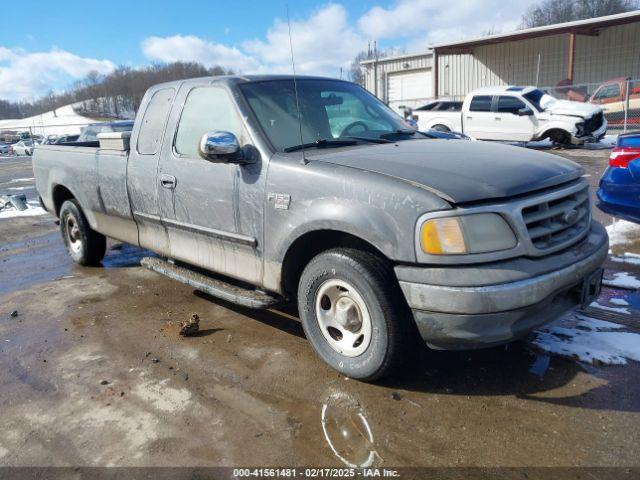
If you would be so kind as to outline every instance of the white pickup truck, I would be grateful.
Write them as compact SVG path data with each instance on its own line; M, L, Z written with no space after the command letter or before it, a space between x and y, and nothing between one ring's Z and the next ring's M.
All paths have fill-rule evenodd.
M480 89L468 94L461 106L445 109L414 110L413 114L421 130L433 129L443 131L457 131L482 140L516 141L525 142L549 139L556 144L580 144L597 141L605 135L608 126L601 106L557 99L535 87L500 86Z

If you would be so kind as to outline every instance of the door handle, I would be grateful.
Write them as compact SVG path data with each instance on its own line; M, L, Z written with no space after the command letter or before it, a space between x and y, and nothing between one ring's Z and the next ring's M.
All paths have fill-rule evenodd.
M494 117L494 119L500 121L501 119L501 117Z
M470 120L474 117L470 116L466 116L467 117L465 118Z
M172 176L173 175L162 174L160 178L160 183L163 188L172 189L174 189L176 185L176 177Z

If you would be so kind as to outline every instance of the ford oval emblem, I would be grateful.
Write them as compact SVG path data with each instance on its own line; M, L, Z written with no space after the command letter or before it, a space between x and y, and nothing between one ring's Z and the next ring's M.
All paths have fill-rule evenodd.
M579 214L578 210L574 208L565 212L562 216L561 221L566 225L573 224L578 218Z

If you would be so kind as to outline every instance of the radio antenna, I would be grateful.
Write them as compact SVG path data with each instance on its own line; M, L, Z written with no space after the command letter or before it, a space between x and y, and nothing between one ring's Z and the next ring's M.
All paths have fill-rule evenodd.
M290 47L291 59L293 75L294 91L295 95L296 107L298 119L300 139L300 143L303 144L304 143L300 109L298 93L296 72L295 68L294 53L292 41L291 27L290 20L289 11L289 7L286 3L286 9L288 30ZM304 150L302 150L302 160L303 164L307 164Z

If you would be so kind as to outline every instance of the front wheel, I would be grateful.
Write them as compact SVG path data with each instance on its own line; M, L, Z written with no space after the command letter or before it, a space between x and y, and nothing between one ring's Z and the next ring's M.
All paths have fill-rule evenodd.
M91 229L87 220L76 200L67 200L62 205L60 211L60 225L62 237L68 252L72 259L77 263L81 265L88 266L98 265L105 255L106 251L106 238L101 234Z
M303 272L299 283L298 298L299 313L306 336L321 359L334 369L351 378L372 381L387 375L395 368L399 366L409 353L407 347L412 336L409 311L391 269L384 260L370 253L353 249L341 248L327 251L313 258Z

